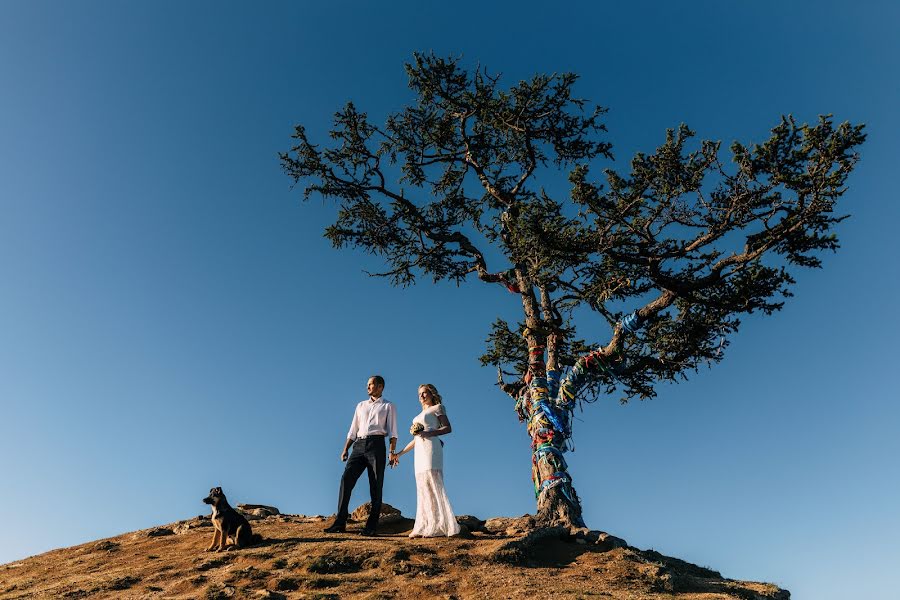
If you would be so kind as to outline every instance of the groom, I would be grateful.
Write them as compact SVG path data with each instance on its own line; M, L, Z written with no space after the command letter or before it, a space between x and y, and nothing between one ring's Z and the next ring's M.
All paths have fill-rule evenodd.
M371 508L368 520L361 534L367 536L375 536L382 503L382 491L386 460L386 453L384 439L387 435L390 439L390 452L394 453L397 439L397 422L395 406L382 397L385 382L381 376L375 375L368 379L367 388L369 399L358 403L340 459L346 463L340 486L338 510L334 523L323 531L327 533L338 533L345 532L351 493L358 479L364 470L368 472L371 501ZM353 449L348 458L348 450L352 444Z

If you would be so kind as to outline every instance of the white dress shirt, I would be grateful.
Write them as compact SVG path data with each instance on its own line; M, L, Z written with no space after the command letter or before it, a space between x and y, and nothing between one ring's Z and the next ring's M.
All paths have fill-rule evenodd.
M397 438L397 421L395 405L382 397L374 400L370 399L361 402L357 405L347 438L354 441L358 438L373 435L386 435L391 438Z

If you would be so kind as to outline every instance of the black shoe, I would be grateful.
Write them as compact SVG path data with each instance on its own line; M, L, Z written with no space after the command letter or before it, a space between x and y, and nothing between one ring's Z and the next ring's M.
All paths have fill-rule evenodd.
M377 535L376 530L371 528L367 527L360 531L360 535L362 536L371 537L376 537Z
M324 533L345 533L346 529L345 525L336 523L335 523L330 526L324 529Z

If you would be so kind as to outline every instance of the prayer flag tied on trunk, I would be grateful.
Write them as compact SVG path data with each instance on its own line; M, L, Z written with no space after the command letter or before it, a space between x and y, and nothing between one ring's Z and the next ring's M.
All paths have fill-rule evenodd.
M572 482L563 453L568 450L568 442L572 436L571 420L577 399L581 390L592 375L607 374L615 378L619 365L613 364L600 348L578 359L563 379L561 369L547 369L544 360L545 346L535 344L529 347L529 371L528 386L522 390L516 402L515 409L521 421L527 421L527 430L532 439L532 477L536 497L547 490L558 487L570 502L575 503L575 496L571 486ZM633 335L643 326L643 320L635 311L621 319L621 328Z

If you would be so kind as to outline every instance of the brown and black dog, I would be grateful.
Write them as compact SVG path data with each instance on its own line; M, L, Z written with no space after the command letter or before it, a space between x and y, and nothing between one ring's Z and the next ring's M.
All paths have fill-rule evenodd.
M218 545L217 552L226 549L226 540L230 537L233 542L228 548L236 547L241 548L262 541L262 536L252 533L251 527L246 518L235 510L229 505L221 487L215 487L210 490L209 496L203 499L203 502L212 506L212 513L211 518L214 528L214 539L206 551L211 551Z

